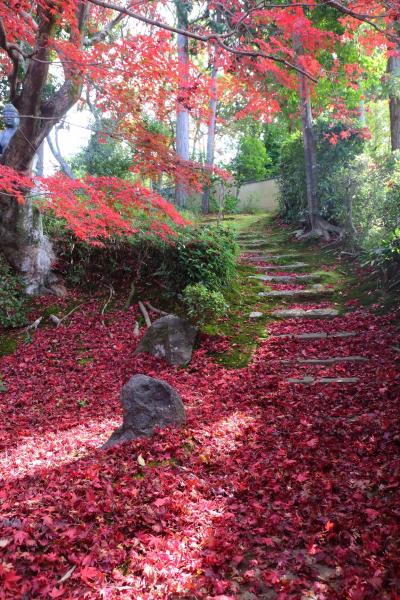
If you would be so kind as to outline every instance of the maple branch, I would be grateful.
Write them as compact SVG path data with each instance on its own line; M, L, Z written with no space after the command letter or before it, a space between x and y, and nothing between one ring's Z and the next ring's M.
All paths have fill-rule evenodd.
M345 14L355 19L366 23L372 27L380 33L384 34L387 38L397 42L398 43L400 39L399 35L392 34L388 31L380 27L374 23L371 19L379 18L377 17L371 16L358 13L353 10L346 7L336 0L324 0L323 4L332 8L334 8L343 14Z
M318 81L307 72L286 60L277 56L266 54L260 51L242 50L234 48L225 44L223 40L233 35L233 32L222 34L212 33L207 35L203 35L177 27L171 26L152 18L141 15L121 6L102 0L87 0L85 1L101 7L117 11L145 23L189 38L208 43L213 42L217 44L223 49L230 53L241 56L245 56L253 58L264 58L282 64L288 68L296 71L316 83Z
M114 27L115 27L127 16L123 13L119 13L119 15L107 24L105 25L103 29L96 32L89 38L86 37L84 41L84 46L89 46L94 44L105 39L108 33L110 33Z
M300 3L274 4L266 2L262 2L258 7L271 8L296 8L300 7L317 8L322 6L328 6L359 21L364 22L369 25L377 31L397 43L400 41L400 36L391 33L387 30L377 25L372 21L385 18L386 14L373 15L365 14L356 12L356 11L345 6L336 0L323 0L322 2L304 3Z

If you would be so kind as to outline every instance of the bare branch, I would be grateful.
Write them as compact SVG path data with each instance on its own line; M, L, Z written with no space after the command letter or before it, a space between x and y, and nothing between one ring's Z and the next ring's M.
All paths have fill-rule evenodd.
M138 304L141 311L143 315L147 327L150 327L151 325L152 324L147 310L143 303L140 301L139 300Z

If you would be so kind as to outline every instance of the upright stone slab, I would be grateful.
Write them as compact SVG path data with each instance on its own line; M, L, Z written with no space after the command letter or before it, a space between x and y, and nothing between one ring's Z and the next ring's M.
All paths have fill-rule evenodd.
M151 354L156 357L164 359L169 365L183 365L190 362L193 348L197 334L196 328L186 321L174 315L166 315L153 323L148 329L136 349L135 354L146 352Z
M181 399L175 389L165 382L145 375L134 375L122 389L121 394L121 401L123 408L123 425L115 430L108 441L102 447L107 448L141 437L149 437L153 434L155 427L162 427L170 425L182 425L185 421L185 410Z

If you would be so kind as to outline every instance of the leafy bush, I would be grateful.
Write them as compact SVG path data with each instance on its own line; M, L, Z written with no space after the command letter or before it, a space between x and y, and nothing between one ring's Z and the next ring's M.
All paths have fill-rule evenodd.
M231 283L236 271L236 252L237 248L234 236L231 232L221 227L201 227L197 228L188 228L180 233L178 239L171 244L166 244L163 249L163 259L157 274L161 279L167 290L174 294L181 292L188 284L202 283L211 290L222 290Z
M239 201L238 195L228 192L222 197L222 206L220 206L217 198L215 193L212 193L210 199L210 213L216 213L221 212L225 214L235 214Z
M27 322L27 298L24 292L23 285L19 277L13 274L11 269L2 257L0 257L0 326L6 328L24 326Z
M204 284L199 283L188 285L183 291L181 297L182 302L186 310L186 313L189 319L200 325L205 323L216 317L223 315L229 309L222 293L218 291L211 291Z
M203 283L209 290L220 290L230 285L236 273L236 259L237 247L233 233L221 227L188 227L178 231L176 237L164 240L154 234L143 232L124 240L119 238L109 239L104 246L93 246L78 240L63 227L61 222L47 221L47 232L54 235L57 255L59 259L58 266L61 272L71 284L92 288L107 283L123 287L132 282L139 288L151 284L157 286L164 297L175 298L190 284Z

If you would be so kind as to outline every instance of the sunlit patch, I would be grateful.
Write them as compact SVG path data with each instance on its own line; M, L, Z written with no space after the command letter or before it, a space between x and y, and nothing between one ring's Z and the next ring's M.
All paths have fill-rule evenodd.
M19 477L27 475L32 476L37 472L63 465L84 457L98 448L106 441L108 436L119 423L117 419L104 419L100 421L90 419L81 424L71 428L58 431L49 431L44 434L39 434L23 438L23 442L11 449L0 452L0 476L9 481Z

